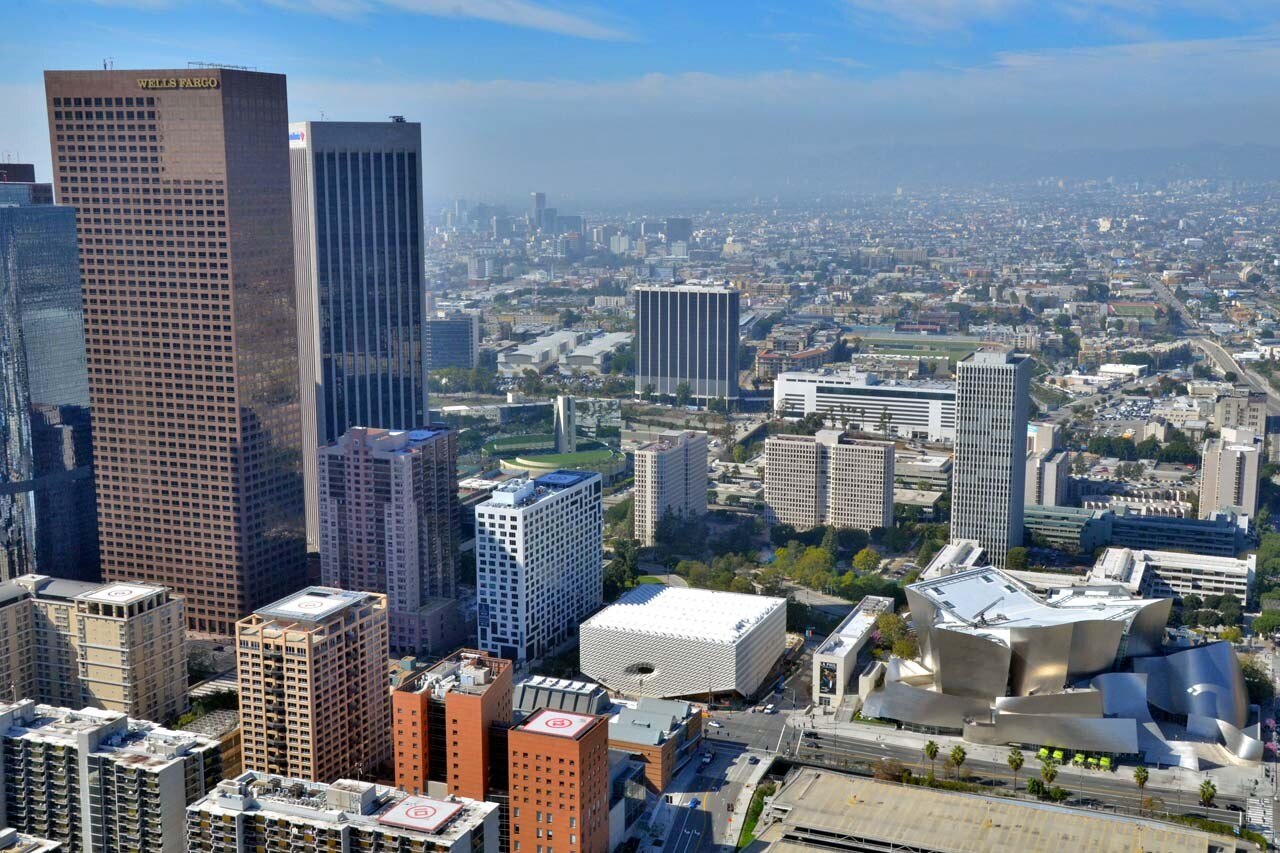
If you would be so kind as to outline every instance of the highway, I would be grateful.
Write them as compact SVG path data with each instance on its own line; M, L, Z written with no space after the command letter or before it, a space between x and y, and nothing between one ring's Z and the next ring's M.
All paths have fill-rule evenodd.
M1218 343L1202 335L1196 335L1189 338L1193 345L1202 350L1222 372L1230 371L1235 372L1241 380L1255 390L1266 394L1268 399L1268 414L1280 414L1280 394L1265 378L1243 367Z

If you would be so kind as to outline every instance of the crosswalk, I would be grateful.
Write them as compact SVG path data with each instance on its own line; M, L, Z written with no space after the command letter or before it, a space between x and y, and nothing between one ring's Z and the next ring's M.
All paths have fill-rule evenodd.
M1271 798L1259 798L1251 797L1247 799L1245 819L1248 828L1263 833L1269 837L1271 833L1273 824L1273 802Z

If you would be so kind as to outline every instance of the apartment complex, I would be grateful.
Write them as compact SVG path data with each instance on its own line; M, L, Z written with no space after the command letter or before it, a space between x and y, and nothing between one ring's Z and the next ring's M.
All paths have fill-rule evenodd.
M346 591L323 587L309 587L255 612L237 625L237 651L244 769L326 783L346 775L371 775L390 758L390 697L388 691L388 640L386 596L374 593Z
M219 783L208 795L186 808L186 852L191 853L302 853L309 850L330 853L367 853L374 850L401 853L499 853L497 804L459 798L435 799L417 796L369 782L345 779L326 784L250 771Z
M427 384L423 329L424 301L421 207L421 125L400 119L387 122L293 122L288 128L298 332L301 349L301 397L308 542L318 548L319 518L315 485L316 449L336 440L354 426L407 430L427 424Z
M511 851L521 853L553 849L562 853L606 853L609 848L609 801L608 718L543 708L508 732L511 827Z
M378 429L356 426L318 452L321 575L323 584L343 589L384 593L388 599L390 648L399 654L440 653L455 644L461 627L456 605L458 556L461 521L457 493L456 432L440 425L407 431Z
M1070 475L1075 456L1060 447L1057 427L1053 424L1028 424L1024 495L1025 505L1051 506L1062 506L1067 504L1070 488Z
M553 652L576 636L579 623L603 604L601 475L582 471L559 471L534 479L519 478L502 483L475 510L479 648L520 665Z
M1120 583L1132 594L1150 598L1180 598L1193 594L1200 597L1230 595L1236 598L1242 609L1249 606L1256 568L1256 554L1250 554L1242 558L1208 556L1190 553L1110 547L1105 550L1093 567L1088 577L1090 584Z
M765 448L764 491L766 520L770 524L789 524L801 531L822 525L869 530L893 525L894 443L851 436L835 430L821 430L814 436L776 434L767 438Z
M1219 429L1243 429L1260 436L1267 434L1267 397L1265 393L1253 391L1244 386L1219 397L1216 402L1214 412L1214 420Z
M483 652L463 649L397 685L392 694L395 786L412 794L436 793L433 783L449 794L482 800L489 798L496 788L494 771L501 765L504 771L496 775L505 778L505 754L494 756L491 741L491 727L508 725L512 718L512 663Z
M49 705L102 708L140 719L170 720L187 709L187 670L184 602L164 588L135 584L93 584L28 574L0 586L0 683L14 701L25 698Z
M1221 431L1220 437L1206 440L1202 447L1202 466L1199 499L1199 517L1205 519L1220 511L1228 511L1253 518L1257 514L1262 445L1261 437L1249 430L1226 428Z
M956 427L951 518L951 538L977 541L987 552L995 566L1004 566L1008 550L1021 544L1023 540L1023 519L1027 425L1030 396L1031 361L1027 356L1000 351L978 351L957 363L956 402Z
M682 385L687 387L691 398L707 402L717 399L732 401L739 397L739 292L727 287L684 285L664 286L640 285L633 289L636 301L635 370L635 393L674 397Z
M699 518L706 513L708 484L707 469L707 435L703 432L671 430L661 433L657 439L640 445L634 451L634 480L633 501L634 537L644 546L655 545L658 526L668 512L688 518Z
M73 710L25 701L0 705L0 763L5 783L0 799L0 825L63 844L66 853L185 853L183 812L186 806L212 789L221 777L220 748L216 741L192 733L171 731L117 712L94 709Z
M60 203L76 208L102 565L106 579L168 586L186 599L189 628L202 634L231 637L237 619L304 584L305 544L298 364L290 206L286 85L282 75L218 68L165 70L47 71L45 81L55 185Z
M774 383L773 409L788 418L799 418L812 413L822 413L828 427L873 432L902 438L949 443L955 439L956 415L956 389L954 383L930 380L907 380L882 378L874 373L829 369L816 371L779 373Z
M4 423L5 451L0 457L0 481L7 484L0 501L0 581L35 572L66 578L96 580L99 575L96 512L91 463L89 403L75 212L70 206L53 206L50 184L2 183L0 188L0 423Z

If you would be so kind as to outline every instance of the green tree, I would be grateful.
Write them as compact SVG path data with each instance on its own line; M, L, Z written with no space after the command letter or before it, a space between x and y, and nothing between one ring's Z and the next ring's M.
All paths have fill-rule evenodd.
M1039 779L1034 777L1027 780L1027 789L1029 793L1038 798L1043 798L1045 791L1045 787L1043 782Z
M1009 549L1007 554L1006 565L1007 569L1015 571L1025 571L1028 567L1028 549L1024 547L1019 546Z
M683 407L688 405L691 398L691 385L687 382L681 382L676 386L675 393L675 401L676 405Z
M1056 780L1058 773L1058 765L1056 761L1051 758L1041 759L1040 778L1047 789Z
M950 752L948 760L949 764L955 768L956 777L960 778L961 774L961 770L967 758L967 753L964 747L957 743Z
M897 657L906 660L913 660L917 658L919 654L919 650L918 643L915 637L909 635L900 638L894 641L891 648L892 654Z
M1133 770L1133 778L1135 783L1139 789L1140 799L1140 804L1142 799L1142 795L1149 778L1149 772L1145 766L1139 765Z
M928 740L923 749L925 755L930 761L931 765L930 770L930 778L934 777L934 765L939 752L939 746L934 740Z
M1264 612L1252 620L1251 627L1254 633L1260 635L1269 635L1280 631L1280 610L1270 610Z
M880 636L880 642L882 646L889 647L898 641L908 636L908 631L905 619L896 613L881 613L875 620L875 627Z
M732 451L732 459L735 464L745 464L748 460L747 448L740 444L735 444Z
M1217 790L1216 786L1211 780L1205 779L1200 785L1198 791L1201 804L1207 808L1212 807L1216 797Z
M820 547L830 555L833 561L837 560L839 555L839 538L836 528L832 527L827 527L822 539Z
M865 547L856 554L853 559L853 568L860 573L867 573L872 572L878 569L880 562L880 555L876 550L870 547Z
M1018 773L1024 765L1024 756L1020 749L1014 747L1009 750L1007 758L1007 763L1011 770L1013 775L1012 788L1016 790Z
M1239 655L1243 678L1250 702L1262 706L1267 706L1275 696L1275 686L1268 667L1263 664L1255 655Z

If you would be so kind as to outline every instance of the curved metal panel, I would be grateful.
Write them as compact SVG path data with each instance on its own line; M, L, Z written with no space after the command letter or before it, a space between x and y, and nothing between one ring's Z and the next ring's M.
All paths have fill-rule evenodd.
M932 628L937 615L938 609L929 599L907 586L905 592L912 624L916 631L920 647L922 661L933 671L937 671L936 661L933 655Z
M1118 620L1085 620L1073 623L1070 645L1070 655L1068 663L1068 679L1073 682L1113 669L1125 628L1125 623Z
M1148 701L1167 712L1182 715L1208 717L1228 723L1238 729L1243 729L1248 723L1248 701L1242 673L1236 654L1229 643L1217 642L1180 651L1164 657L1140 658L1133 661L1135 671L1148 673Z
M934 669L936 686L942 692L950 695L979 698L989 702L996 697L1005 695L1009 676L1011 650L1007 645L981 635L935 627L933 631L933 656L937 664Z
M997 714L1050 715L1094 717L1102 717L1104 713L1104 702L1103 693L1095 688L1025 696L1000 697L994 702Z
M1050 744L1067 749L1133 754L1139 752L1136 720L1125 718L1008 714L998 713L991 724L967 723L964 728L964 738L976 743L991 744Z
M1012 693L1017 696L1061 692L1068 681L1068 654L1073 642L1073 627L1070 622L1056 625L1010 628L1009 632L1011 653L1010 672L1010 682Z
M886 681L882 688L871 694L866 700L862 712L864 716L895 720L916 725L962 730L967 720L990 721L991 711L988 702L964 697L951 696L897 682Z
M1168 623L1173 599L1158 599L1149 602L1134 616L1129 625L1125 653L1126 657L1139 657L1161 654L1164 638L1164 629Z

